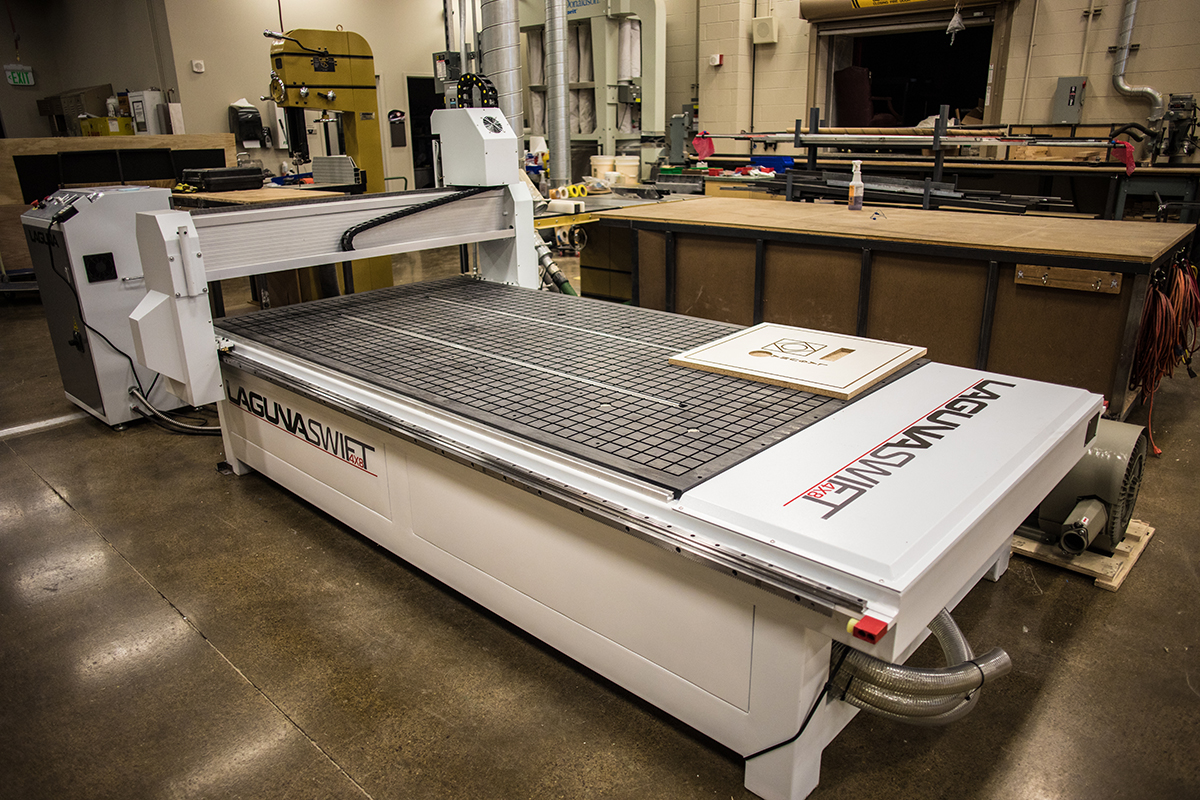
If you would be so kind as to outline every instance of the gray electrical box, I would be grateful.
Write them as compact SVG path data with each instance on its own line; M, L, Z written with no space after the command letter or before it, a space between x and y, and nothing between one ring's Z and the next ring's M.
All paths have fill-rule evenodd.
M642 97L642 87L636 84L630 83L619 83L617 89L617 102L622 103L641 103Z
M1053 101L1051 123L1079 124L1082 120L1082 110L1085 98L1085 92L1088 79L1084 76L1059 77Z

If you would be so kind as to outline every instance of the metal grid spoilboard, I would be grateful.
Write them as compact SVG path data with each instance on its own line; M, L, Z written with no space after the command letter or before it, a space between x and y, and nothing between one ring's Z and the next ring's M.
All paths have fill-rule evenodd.
M215 322L219 329L592 462L681 492L844 406L845 402L799 391L668 364L669 356L739 330L734 325L457 277L279 308Z

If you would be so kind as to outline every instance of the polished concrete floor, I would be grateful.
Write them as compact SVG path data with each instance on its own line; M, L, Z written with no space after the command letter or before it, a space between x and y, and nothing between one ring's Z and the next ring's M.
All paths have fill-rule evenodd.
M221 439L174 435L146 423L115 432L76 411L63 397L42 311L35 298L0 299L0 797L7 798L745 798L742 761L734 754L585 669L392 556L303 501L254 474L241 478L217 472ZM916 729L860 715L827 750L815 800L886 798L1200 798L1200 544L1196 508L1200 474L1200 382L1179 377L1164 384L1154 411L1155 437L1164 455L1151 461L1136 515L1158 529L1149 549L1118 593L1103 592L1070 571L1017 558L1001 581L976 586L955 613L971 640L982 648L1003 645L1015 661L1014 673L987 688L971 716L947 729ZM54 419L59 425L20 433L13 427Z

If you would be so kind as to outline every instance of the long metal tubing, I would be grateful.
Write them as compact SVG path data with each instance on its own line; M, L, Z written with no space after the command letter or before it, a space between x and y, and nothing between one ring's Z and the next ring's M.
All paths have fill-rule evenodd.
M674 313L676 302L676 237L674 232L668 230L665 235L665 311Z
M976 362L976 368L980 370L986 370L988 362L997 296L999 272L997 261L993 260L988 262L988 269L983 309Z
M459 32L460 68L463 73L469 72L468 51L466 29L466 21L465 4L466 0L458 0Z
M545 48L547 63L547 115L546 124L549 149L550 187L557 188L567 185L570 180L570 145L569 114L567 100L567 86L566 29L566 0L546 0Z
M872 250L868 248L863 248L861 264L856 326L856 336L866 336L867 332L870 298L872 267Z
M443 0L443 23L445 43L445 50L449 51L453 50L453 37L451 23L453 12L453 5L452 0Z
M763 308L765 273L765 240L760 238L756 240L755 253L753 299L753 310L752 314L753 324L757 325L763 322Z

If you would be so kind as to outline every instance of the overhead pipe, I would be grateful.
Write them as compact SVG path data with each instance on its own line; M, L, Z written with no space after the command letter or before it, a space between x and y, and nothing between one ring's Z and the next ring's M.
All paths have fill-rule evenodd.
M1085 26L1083 41L1083 45L1078 73L1080 75L1086 75L1086 66L1088 55L1090 30L1093 20L1096 15L1095 0L1089 0L1089 7L1086 13L1087 19Z
M482 69L496 87L498 104L519 140L524 137L524 122L517 0L482 0L480 16L482 29L481 34Z
M567 13L566 0L546 0L546 14L545 37L547 97L546 129L549 148L549 167L550 185L554 188L565 186L570 182L570 141L569 110L567 101L568 75L566 52L567 30Z
M445 42L445 50L450 51L454 49L454 44L452 30L452 25L453 11L452 0L443 0L443 23Z
M468 51L466 28L466 19L465 6L466 0L459 0L458 6L459 30L460 68L461 72L465 74L469 72Z
M476 0L468 0L470 11L470 21L472 60L470 72L474 73L478 73L482 72L482 62L478 37L478 26Z
M1161 122L1165 112L1165 100L1161 93L1149 86L1131 86L1125 79L1126 66L1130 48L1137 7L1137 0L1125 0L1123 18L1121 23L1112 80L1113 85L1120 94L1132 97L1141 97L1152 103L1149 118L1152 127L1157 128Z

